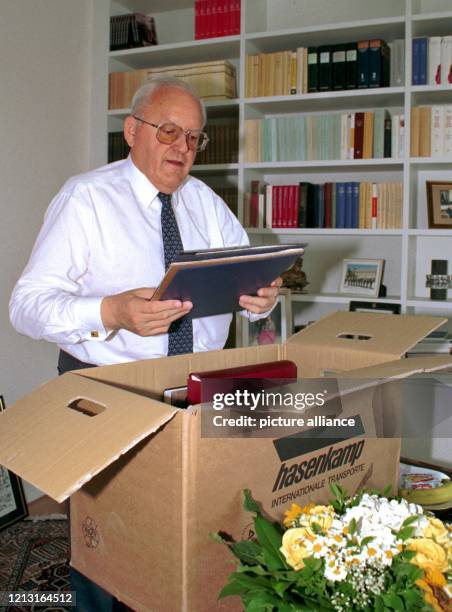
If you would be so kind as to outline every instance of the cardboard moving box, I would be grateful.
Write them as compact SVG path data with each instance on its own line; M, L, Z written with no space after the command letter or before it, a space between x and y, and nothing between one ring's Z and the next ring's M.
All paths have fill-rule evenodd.
M326 501L330 498L328 483L339 482L352 493L364 485L380 487L397 484L400 442L397 437L379 438L374 435L385 435L384 414L393 400L389 385L340 383L346 392L342 405L343 414L358 415L365 434L335 441L320 438L315 444L305 436L285 436L282 430L277 441L270 438L205 438L200 436L202 409L179 410L160 402L164 389L184 385L190 371L212 370L283 359L296 361L300 378L317 377L333 372L356 379L381 376L401 378L414 373L452 367L451 357L416 358L400 361L406 351L445 321L440 318L340 312L332 314L290 338L285 345L271 345L180 356L91 369L66 374L39 387L0 415L0 462L60 502L71 495L72 565L136 610L199 612L242 608L232 598L218 603L217 596L232 568L227 550L209 539L209 532L223 530L238 538L249 535L251 519L242 509L242 490L249 487L268 513L279 519L291 502Z

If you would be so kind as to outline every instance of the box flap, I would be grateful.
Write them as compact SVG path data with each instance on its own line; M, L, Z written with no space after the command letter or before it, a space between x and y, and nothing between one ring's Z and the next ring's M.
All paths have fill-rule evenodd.
M72 373L68 373L41 386L11 406L0 415L0 463L60 502L68 497L94 476L143 439L161 427L175 415L177 409L147 398Z
M367 367L344 371L334 375L334 378L347 379L358 379L362 378L370 380L381 379L389 379L404 378L415 374L426 373L445 370L452 369L452 357L447 355L435 355L431 356L416 357L400 360L400 359Z
M316 347L331 350L343 350L387 355L399 358L432 331L441 326L448 319L439 317L408 315L395 315L375 313L345 312L335 312L310 325L306 328L288 339L287 343L299 344L305 347Z

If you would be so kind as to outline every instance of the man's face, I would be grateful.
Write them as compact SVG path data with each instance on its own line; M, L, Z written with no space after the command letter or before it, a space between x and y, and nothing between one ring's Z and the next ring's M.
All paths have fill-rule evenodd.
M169 145L160 143L156 136L157 132L156 128L138 121L132 117L128 117L125 122L124 132L125 138L131 148L132 159L137 167L144 173L154 186L164 193L173 193L183 181L188 174L194 161L196 153L187 147L186 138L183 134L173 143ZM184 90L172 87L166 87L157 91L151 99L150 103L141 109L137 115L149 122L159 125L165 122L172 122L185 130L200 130L202 126L202 114L200 106L197 100Z

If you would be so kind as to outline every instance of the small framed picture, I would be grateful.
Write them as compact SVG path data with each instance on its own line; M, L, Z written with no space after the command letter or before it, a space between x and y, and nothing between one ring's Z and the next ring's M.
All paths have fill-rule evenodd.
M430 229L452 229L452 182L444 181L426 181L427 195L428 219L428 225Z
M268 317L252 322L243 317L242 342L243 346L249 346L269 344L278 344L286 341L293 332L291 297L291 291L286 288L280 288L277 304Z
M340 288L341 293L351 294L369 297L378 297L383 273L384 263L384 259L343 259Z
M21 481L17 476L2 466L0 466L0 530L27 516L28 512ZM0 396L0 412L4 411L5 405L3 396Z
M349 311L364 312L374 312L388 314L400 314L401 310L401 305L396 303L384 303L368 301L350 301L349 306Z

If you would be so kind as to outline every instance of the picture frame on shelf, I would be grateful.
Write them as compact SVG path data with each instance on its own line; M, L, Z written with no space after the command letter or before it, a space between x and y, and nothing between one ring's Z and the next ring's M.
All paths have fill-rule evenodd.
M356 312L373 312L385 314L401 314L401 305L397 303L384 303L368 301L355 301L351 300L349 304L349 311Z
M452 229L452 181L426 181L427 199L428 225L429 229Z
M291 296L291 290L281 287L279 291L276 305L268 317L252 322L247 319L243 318L242 329L242 342L243 346L254 346L268 344L279 344L285 342L289 336L293 334L293 326Z
M28 510L23 490L21 479L4 467L0 465L0 531L18 521L28 516ZM4 397L0 395L0 413L5 409Z
M342 263L342 271L340 285L340 293L349 294L366 297L378 297L383 274L384 264L384 259L357 259L344 259Z

